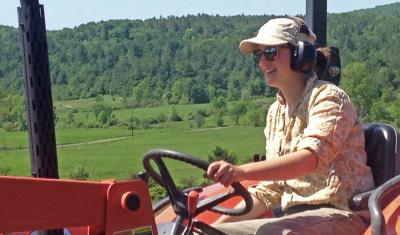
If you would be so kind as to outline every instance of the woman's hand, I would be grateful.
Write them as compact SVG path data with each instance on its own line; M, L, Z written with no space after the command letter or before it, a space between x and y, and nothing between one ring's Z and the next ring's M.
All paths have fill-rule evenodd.
M208 168L207 173L208 177L212 179L216 182L218 182L227 187L234 182L236 182L240 181L243 176L244 173L242 169L238 166L236 166L224 161L218 161L210 164Z

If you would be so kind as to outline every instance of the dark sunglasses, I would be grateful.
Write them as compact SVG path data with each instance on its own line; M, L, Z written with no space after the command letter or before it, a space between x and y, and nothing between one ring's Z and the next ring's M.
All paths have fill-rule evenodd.
M263 54L265 58L268 61L273 61L275 60L278 53L278 46L273 46L275 47L268 47L263 50L264 51L258 50L259 51L254 51L254 60L257 65L260 61Z

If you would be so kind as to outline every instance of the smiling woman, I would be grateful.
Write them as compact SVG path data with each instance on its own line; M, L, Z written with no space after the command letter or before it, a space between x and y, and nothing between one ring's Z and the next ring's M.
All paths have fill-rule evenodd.
M319 79L314 67L316 63L316 37L300 18L273 18L265 15L253 17L242 15L247 7L254 7L263 12L263 1L180 1L150 2L153 10L165 9L168 16L176 3L185 9L199 8L202 13L201 3L232 12L241 4L241 15L233 17L203 15L142 20L117 20L86 24L74 29L48 31L43 26L38 32L31 28L45 25L31 22L38 16L43 16L42 8L37 12L31 9L19 18L33 20L25 24L20 24L22 51L26 64L22 68L32 67L26 79L27 97L32 94L37 96L27 101L28 115L37 110L46 110L29 120L30 136L40 133L29 152L42 158L32 158L31 162L46 163L58 168L44 153L50 153L48 146L39 147L38 143L49 141L52 148L57 144L48 133L41 133L45 126L53 125L50 83L44 80L51 71L58 99L97 98L92 108L87 99L60 106L56 113L59 121L66 123L63 127L93 127L89 129L57 129L59 169L61 178L99 179L114 178L140 184L148 211L135 216L129 216L139 205L135 187L114 198L113 189L91 194L103 201L107 199L117 202L115 206L90 206L91 210L81 207L87 199L75 187L74 194L64 194L66 204L58 203L58 197L41 196L44 205L51 207L56 205L65 210L71 202L87 213L96 215L103 221L122 207L130 221L146 217L153 221L145 178L130 180L142 169L142 154L153 148L166 148L201 156L203 164L217 144L239 156L239 166L226 161L217 161L206 167L209 178L219 183L207 188L219 190L238 181L256 183L247 193L256 206L249 213L236 218L223 216L213 225L229 234L280 234L295 231L301 234L360 234L368 224L367 210L355 211L348 200L352 195L372 188L373 182L366 160L361 122L349 97L342 89ZM364 93L372 97L377 95L375 104L371 99L362 99L371 105L371 114L379 113L386 117L390 116L386 105L393 101L399 84L396 71L399 37L389 35L398 24L398 8L390 13L387 8L330 16L330 40L350 49L351 55L345 62L350 63L347 74L354 90L374 89ZM101 13L119 12L109 18L123 17L125 12L130 12L129 19L140 16L137 11L145 1L70 1L68 6L62 1L43 1L51 22L54 6L65 8L55 17L73 25L79 9L102 17L88 20L110 19ZM193 224L205 226L216 218L203 223L191 219L206 202L197 187L192 193L176 192L175 184L169 184L171 202L179 195L179 203L173 205L176 217L169 219L177 223L167 228L173 231L179 227L190 234ZM28 148L0 150L0 175L29 175ZM0 85L8 85L17 80L19 67L17 48L9 53L7 49L19 40L13 40L7 45L0 39ZM30 178L26 187L12 183L11 177L0 176L0 182L11 182L2 195L8 195L1 205L25 205L25 211L35 213L35 203L14 203L17 195L31 195L42 190L23 191L47 180ZM193 171L192 167L165 162L178 181L190 177L188 183L200 179L203 174ZM250 126L250 114L245 127L238 117L247 110L256 112L257 125L263 125L268 107L265 129ZM212 101L213 107L200 110L199 106L178 116L178 105ZM9 106L0 109L11 113L15 120L21 120L8 94L0 98ZM47 31L49 36L49 48L53 54L49 58L51 65L38 63L39 59L47 60L46 55L36 54L47 50L45 38ZM254 56L256 65L240 56L237 39L246 35L251 38L243 40L239 46L241 51ZM265 149L266 161L248 163L248 157ZM273 219L250 220L267 214L270 209L277 213ZM116 102L106 107L100 95L111 94L111 99ZM264 95L276 101L269 107L269 103L253 101ZM71 181L72 185L108 185L104 183ZM16 214L10 210L0 224L14 223L15 219L2 222ZM16 35L15 28L0 26L0 31ZM232 111L226 101L246 105ZM257 68L270 89L265 89L263 79L255 80ZM281 10L284 1L270 1L268 6L271 10L278 2ZM21 133L0 133L0 137L16 135L21 142ZM149 233L149 229L132 231L124 227L124 232ZM255 37L251 33L268 18ZM373 61L365 52L384 48L373 54ZM0 139L0 144L13 143L14 139ZM235 119L230 122L226 117L227 109ZM149 109L157 105L163 105L163 111ZM61 187L48 194L53 195L63 192ZM76 107L80 101L85 108L82 112ZM70 197L65 195L73 195L80 199L78 204ZM7 189L23 189L19 194ZM45 90L41 91L34 86L44 85ZM60 187L65 180L54 180ZM169 179L168 174L164 171L162 178ZM169 117L165 115L167 109L172 111ZM332 70L332 74L338 74L341 70ZM399 121L396 108L394 117ZM94 16L83 12L82 16ZM20 0L31 3L35 0Z
M266 160L237 166L224 161L218 161L210 164L207 172L208 176L226 187L236 181L253 180L261 181L253 188L249 188L255 205L249 213L236 217L222 216L215 223L215 227L227 234L281 234L285 232L300 234L362 234L369 225L364 218L369 212L360 213L349 209L348 200L356 193L363 192L373 188L374 184L370 168L366 164L367 159L361 122L347 94L335 85L318 79L314 70L317 58L315 45L316 35L307 27L301 18L273 18L261 27L255 37L240 41L240 50L244 53L253 53L257 64L263 75L267 85L277 89L277 100L269 107L264 132L266 140ZM281 207L285 215L281 218L257 219L262 215L277 207Z

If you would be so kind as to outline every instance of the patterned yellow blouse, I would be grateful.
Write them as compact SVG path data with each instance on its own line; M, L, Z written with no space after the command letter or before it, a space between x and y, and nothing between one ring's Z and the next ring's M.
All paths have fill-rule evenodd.
M303 204L329 204L340 209L349 210L348 199L355 194L373 188L373 179L370 169L366 164L366 154L364 148L364 137L361 124L354 107L347 94L338 87L327 82L321 81L312 76L308 81L305 89L298 101L292 117L285 121L285 115L286 103L283 96L278 93L276 102L271 105L267 115L265 132L266 142L266 160L276 158L285 154L303 149L308 149L314 152L318 159L317 169L312 173L300 178L282 181L262 181L256 187L249 190L252 194L265 203L270 209L280 205L285 210L293 206Z

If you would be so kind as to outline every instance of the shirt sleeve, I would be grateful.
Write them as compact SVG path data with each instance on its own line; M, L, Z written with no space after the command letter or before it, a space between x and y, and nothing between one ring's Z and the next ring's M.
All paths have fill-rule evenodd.
M297 150L304 149L308 149L314 152L318 159L317 172L320 168L328 166L336 156L344 140L346 140L357 120L357 114L349 98L345 92L331 85L324 85L319 88L312 96L310 100L308 121L308 125L304 130L303 137L299 142L297 146Z

